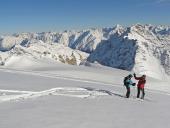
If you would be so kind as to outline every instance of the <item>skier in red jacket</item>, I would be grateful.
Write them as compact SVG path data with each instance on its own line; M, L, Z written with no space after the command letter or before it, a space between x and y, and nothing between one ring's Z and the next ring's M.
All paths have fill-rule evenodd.
M134 77L137 81L138 79L137 90L138 90L137 94L137 98L141 97L140 96L140 91L142 91L142 95L141 99L144 99L145 93L144 88L146 81L146 75L142 75L141 77L136 77L136 75L134 72Z

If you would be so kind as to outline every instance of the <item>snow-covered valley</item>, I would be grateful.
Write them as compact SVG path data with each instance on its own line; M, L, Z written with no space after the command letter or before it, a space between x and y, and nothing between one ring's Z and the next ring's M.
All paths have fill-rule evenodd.
M113 128L111 127L123 128L128 126L132 128L141 128L145 127L148 128L152 127L156 128L165 127L169 127L168 120L170 116L168 112L169 107L170 89L166 90L166 83L162 83L162 81L147 77L146 92L146 98L144 101L135 99L136 93L136 88L132 88L131 97L130 99L124 98L126 90L122 84L123 77L130 73L129 72L121 70L98 66L94 65L90 67L80 66L81 67L67 65L60 63L56 64L50 63L46 64L39 62L44 66L40 67L33 63L31 67L26 67L0 68L0 82L1 80L0 89L0 120L1 118L0 126L4 128L48 128L54 128L58 127L67 128L105 128Z

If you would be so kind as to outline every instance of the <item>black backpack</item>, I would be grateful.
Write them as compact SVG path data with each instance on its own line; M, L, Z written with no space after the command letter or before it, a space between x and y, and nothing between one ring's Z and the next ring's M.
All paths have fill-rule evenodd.
M128 84L127 79L128 81L128 77L125 77L124 80L124 86L126 86Z

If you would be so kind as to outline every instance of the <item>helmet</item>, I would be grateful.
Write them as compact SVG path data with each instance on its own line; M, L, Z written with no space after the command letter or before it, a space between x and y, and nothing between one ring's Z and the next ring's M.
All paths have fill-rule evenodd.
M143 78L146 78L146 75L142 75Z
M131 78L134 76L131 74L129 74L128 77Z

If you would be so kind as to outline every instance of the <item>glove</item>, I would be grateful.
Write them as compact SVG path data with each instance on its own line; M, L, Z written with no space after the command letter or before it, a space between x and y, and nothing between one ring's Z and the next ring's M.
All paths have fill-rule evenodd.
M133 83L132 86L135 86L136 84L137 83Z

